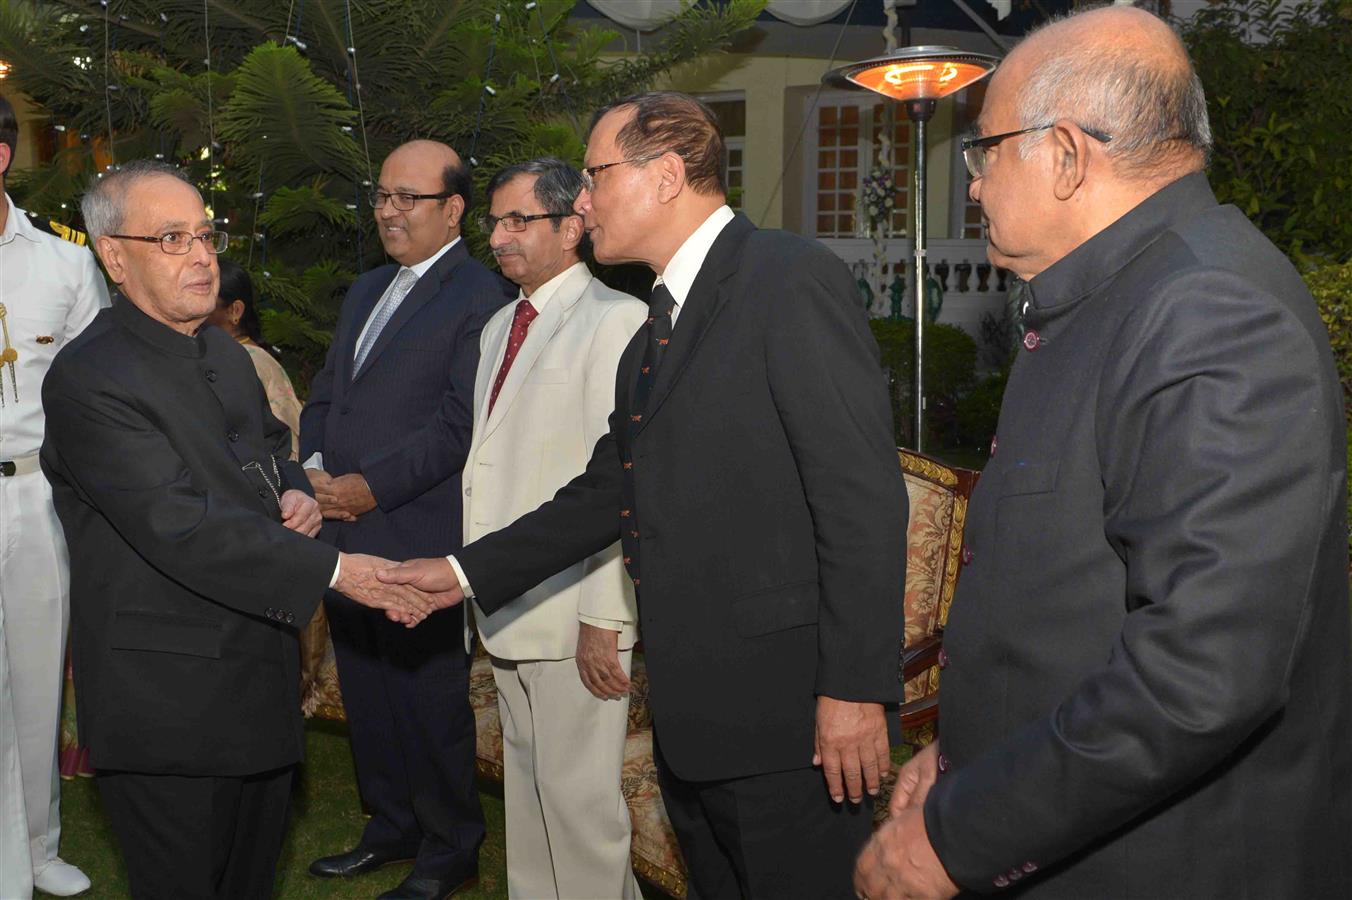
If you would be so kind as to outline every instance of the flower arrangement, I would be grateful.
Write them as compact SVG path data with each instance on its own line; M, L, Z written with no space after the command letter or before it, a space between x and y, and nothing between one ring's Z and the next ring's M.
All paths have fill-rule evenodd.
M890 217L896 203L896 190L892 173L886 170L876 168L862 179L861 187L864 212L872 224L890 221Z

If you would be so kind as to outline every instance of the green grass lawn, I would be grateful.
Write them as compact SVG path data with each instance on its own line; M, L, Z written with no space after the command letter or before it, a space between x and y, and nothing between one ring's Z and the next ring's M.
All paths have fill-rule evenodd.
M410 871L411 863L391 866L355 879L320 879L307 874L311 860L356 846L366 822L361 812L346 729L344 724L312 719L306 723L307 756L293 794L290 824L279 867L275 895L280 900L344 900L354 898L370 899L398 884ZM83 778L62 782L62 858L78 866L91 878L94 887L81 898L112 900L129 896L126 874L114 836L105 817L93 779ZM479 786L488 832L480 851L480 878L477 886L456 898L507 898L504 834L504 810L500 784L481 781ZM662 898L662 892L639 880L645 897Z
M307 757L293 795L291 821L278 872L276 897L291 900L306 898L372 898L399 883L407 874L412 864L395 865L353 880L315 878L307 873L312 859L356 846L366 820L361 813L345 725L313 720L307 723ZM127 879L116 843L103 811L93 779L82 778L62 783L62 858L81 867L94 883L83 898L128 898ZM507 898L505 870L504 815L500 786L481 782L481 793L487 824L487 837L480 853L480 882L475 889L458 896L469 898Z

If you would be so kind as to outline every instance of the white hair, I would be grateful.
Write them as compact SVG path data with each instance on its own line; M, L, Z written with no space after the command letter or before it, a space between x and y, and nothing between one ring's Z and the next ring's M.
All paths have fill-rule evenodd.
M120 229L125 215L125 200L130 189L136 182L149 177L168 176L184 182L197 191L196 187L179 168L164 162L143 159L129 162L96 179L81 199L81 210L87 232L91 241L105 235L117 233Z

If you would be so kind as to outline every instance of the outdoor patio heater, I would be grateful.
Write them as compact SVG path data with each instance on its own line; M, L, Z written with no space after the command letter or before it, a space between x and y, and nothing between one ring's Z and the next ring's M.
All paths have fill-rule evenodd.
M901 48L886 54L837 68L823 76L823 83L833 87L870 90L902 103L914 129L913 191L915 206L914 260L912 274L915 320L915 448L918 453L923 450L924 404L922 366L926 239L926 124L934 113L937 100L952 94L988 75L996 66L998 57L945 46L923 45Z

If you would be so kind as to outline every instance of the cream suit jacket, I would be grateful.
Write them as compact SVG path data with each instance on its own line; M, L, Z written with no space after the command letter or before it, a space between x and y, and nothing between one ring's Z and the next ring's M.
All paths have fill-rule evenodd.
M528 331L490 415L487 411L489 393L503 360L517 303L508 303L491 318L481 334L481 356L475 384L473 436L464 474L463 525L466 544L498 529L538 507L586 467L596 441L605 434L614 404L616 371L622 351L647 317L646 304L603 285L581 262L556 277L561 280ZM475 605L474 619L486 648L495 657L510 660L567 659L576 654L579 615L622 622L618 648L631 648L636 638L636 608L632 587L623 569L618 542L605 551L555 574L489 618Z

